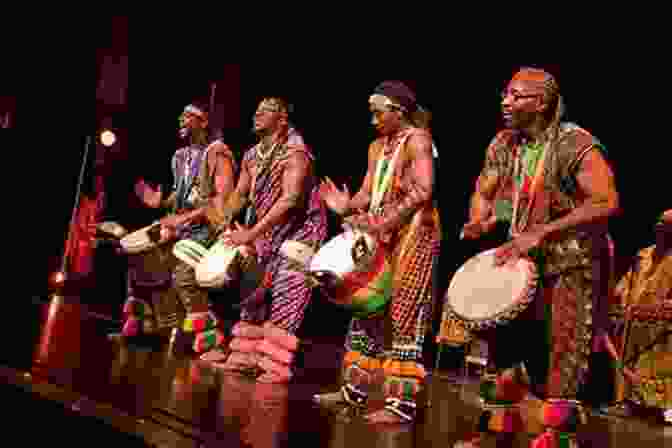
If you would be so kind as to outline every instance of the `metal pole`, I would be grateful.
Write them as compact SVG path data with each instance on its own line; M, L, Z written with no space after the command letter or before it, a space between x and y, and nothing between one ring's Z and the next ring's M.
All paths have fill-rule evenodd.
M88 159L88 153L91 139L90 135L86 137L85 149L80 171L79 179L76 190L74 205L68 229L68 236L66 240L66 245L72 236L72 230L74 222L76 218L79 202L82 184L87 161ZM63 254L61 266L61 272L66 275L67 259L66 253L68 248L66 247Z

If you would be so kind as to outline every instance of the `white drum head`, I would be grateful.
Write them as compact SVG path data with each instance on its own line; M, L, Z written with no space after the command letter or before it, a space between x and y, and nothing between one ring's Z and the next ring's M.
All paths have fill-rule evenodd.
M197 242L192 240L185 239L177 242L173 248L173 252L174 256L195 269L201 261L207 254L207 250L204 246Z
M307 266L314 254L314 251L312 247L302 242L289 240L291 241L285 241L281 246L280 253L289 259L298 263L303 266Z
M109 234L119 239L120 239L127 235L128 233L126 229L118 223L110 221L106 221L98 224L97 229L101 232Z
M371 248L373 240L369 235L349 230L335 237L319 249L311 261L310 268L310 272L327 271L332 273L342 278L346 274L354 272L355 268L355 263L352 257L352 249L356 240L363 234Z
M150 248L153 244L149 237L147 231L154 226L150 225L127 235L120 240L120 244L124 251L130 254L133 254L141 252Z
M231 280L228 275L231 267L239 252L239 248L233 248L227 245L220 239L208 252L202 259L195 269L196 280L201 286L208 287L214 287L223 285L227 281Z
M487 319L498 315L509 310L529 286L531 272L529 260L519 259L514 265L508 264L497 268L494 264L495 248L481 253L469 259L453 276L447 294L449 303L453 310L459 317L468 321Z

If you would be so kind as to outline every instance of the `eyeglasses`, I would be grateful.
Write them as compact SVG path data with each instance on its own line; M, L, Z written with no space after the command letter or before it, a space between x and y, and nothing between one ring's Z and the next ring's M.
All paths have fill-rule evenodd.
M540 94L522 94L517 92L513 92L508 90L505 90L499 93L502 100L506 99L510 94L513 98L515 102L522 99L539 97L542 95Z

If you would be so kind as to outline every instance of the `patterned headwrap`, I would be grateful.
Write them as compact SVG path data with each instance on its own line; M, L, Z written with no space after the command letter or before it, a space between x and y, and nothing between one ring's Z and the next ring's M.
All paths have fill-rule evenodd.
M404 112L413 112L417 107L417 102L415 93L403 83L399 81L384 81L374 89L374 95L371 96L370 101L372 104L381 105L388 107L395 108Z
M192 103L187 105L182 112L179 117L179 123L180 127L184 127L185 114L192 114L197 116L203 120L207 120L208 116L207 111L200 107Z
M261 109L267 110L273 112L281 112L289 115L293 110L292 106L286 101L280 98L276 97L266 97L259 103L258 110Z
M369 98L369 104L379 109L391 109L401 111L415 126L428 129L431 118L431 113L417 102L416 94L406 85L399 81L384 81L375 88L373 94Z

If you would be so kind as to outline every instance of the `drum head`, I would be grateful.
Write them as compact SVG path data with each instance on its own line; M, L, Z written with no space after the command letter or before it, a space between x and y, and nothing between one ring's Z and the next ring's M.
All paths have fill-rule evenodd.
M450 283L446 296L446 300L454 313L469 325L476 325L490 321L494 324L497 319L506 314L520 304L521 300L530 298L528 293L536 273L534 264L529 260L521 258L514 264L509 264L502 266L495 266L495 248L481 253L471 258L457 270Z
M173 253L178 259L192 267L196 268L201 261L207 254L207 249L199 243L192 240L185 239L177 242L173 248Z
M196 281L202 286L207 287L219 287L232 280L231 275L233 272L233 265L236 260L240 250L227 245L220 239L207 253L201 260L196 267L195 272Z
M108 221L97 224L97 231L101 233L110 235L118 239L122 238L128 234L127 230L119 224L115 222L109 221Z
M356 265L353 255L353 248L357 240L363 235L369 247L373 247L373 240L369 235L349 230L335 237L319 249L313 258L310 265L310 272L326 271L332 273L341 278L348 273L354 272Z
M146 226L125 236L120 240L120 244L124 251L130 254L134 254L142 252L154 247L157 245L156 236L156 231L161 227L156 223Z

